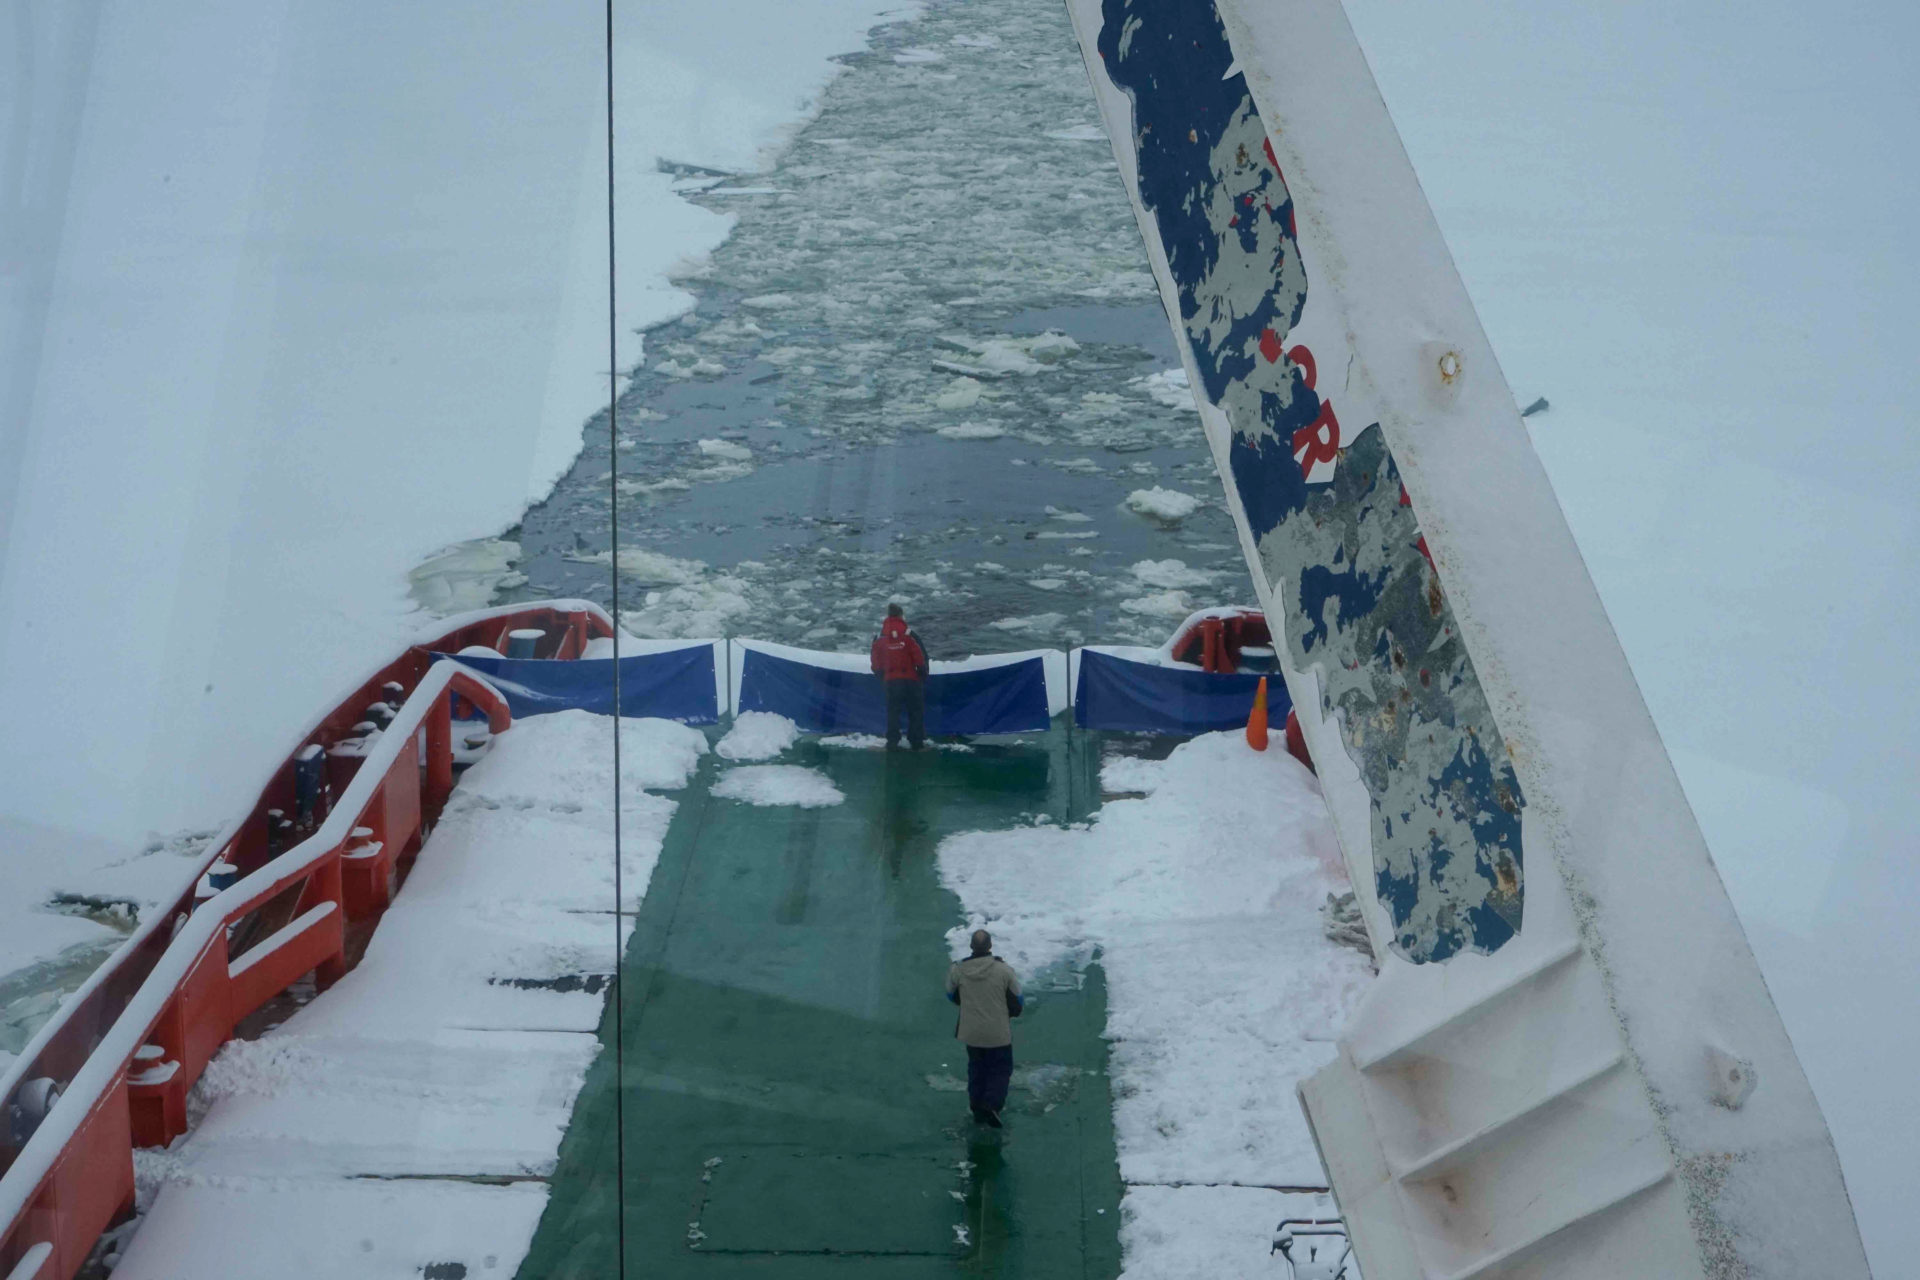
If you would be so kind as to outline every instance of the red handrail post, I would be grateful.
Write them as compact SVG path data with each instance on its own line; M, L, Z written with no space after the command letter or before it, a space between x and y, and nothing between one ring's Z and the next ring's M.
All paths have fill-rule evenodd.
M176 993L147 1037L147 1043L161 1051L158 1058L142 1061L138 1056L127 1073L127 1089L132 1146L139 1147L165 1146L187 1129L186 1096L195 1072L190 1071L186 1046L186 1030L183 995Z
M1216 617L1208 617L1201 622L1202 642L1201 667L1208 672L1219 672L1225 669L1225 650L1222 621Z
M62 1154L45 1188L58 1260L55 1276L70 1276L78 1273L99 1234L133 1210L135 1189L132 1152L126 1138L131 1126L124 1072L83 1122Z
M450 689L438 697L425 718L427 783L424 808L428 814L437 815L453 789L451 714L452 691Z
M345 899L340 850L336 848L313 872L307 893L317 902L324 901L333 903L341 920L345 919ZM337 950L317 964L314 971L317 990L325 991L343 978L348 970L343 927L339 930L341 942Z
M20 1197L7 1188L12 1220L0 1222L0 1275L9 1277L28 1258L36 1280L63 1279L79 1271L102 1231L134 1210L133 1145L167 1143L185 1131L185 1096L241 1020L310 972L326 987L347 972L346 906L358 867L344 857L349 849L365 849L375 875L364 905L383 906L393 893L394 863L424 841L423 782L438 807L451 793L453 770L450 688L458 688L499 734L511 726L511 708L491 685L470 673L448 670L439 697L406 713L413 730L377 749L386 763L379 778L361 777L358 760L333 777L343 800L322 828L340 835L340 843L304 842L288 851L289 861L213 907L190 881L172 907L150 917L104 973L56 1015L53 1039L31 1062L36 1074L61 1076L76 1085L57 1107L59 1116L81 1116L51 1158L32 1148L40 1172L28 1176L17 1151L0 1148L0 1173L36 1178ZM249 879L268 861L267 809L287 806L296 758L288 757L219 847L203 853L195 879L223 856ZM430 671L425 652L413 648L364 683L301 740L299 751L357 722L366 703L395 679L419 681ZM593 609L563 610L524 611L529 623L566 621L565 642L577 651L608 626ZM293 887L299 888L294 918L234 957L227 930L250 917L273 924ZM75 1063L112 1050L111 1071L87 1072L84 1090L74 1078ZM452 635L508 629L521 613L467 623ZM349 824L342 809L349 803L360 809Z
M384 841L378 839L376 835L363 840L357 836L350 836L347 845L340 851L337 864L342 892L341 904L346 920L359 921L378 914L391 902L395 886L395 862ZM363 820L378 821L364 815Z

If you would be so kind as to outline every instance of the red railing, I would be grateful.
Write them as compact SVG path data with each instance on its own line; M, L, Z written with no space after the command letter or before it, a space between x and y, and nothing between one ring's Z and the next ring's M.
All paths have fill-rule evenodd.
M536 657L566 660L580 657L591 640L611 636L611 619L597 606L585 601L557 601L537 607L514 606L477 612L447 621L375 672L308 730L301 743L334 743L350 735L354 725L365 719L368 707L385 699L386 686L396 683L410 691L430 665L429 652L453 653L473 645L504 652L507 633L517 629L538 629L547 637L536 647ZM292 813L295 803L295 758L290 754L263 787L252 811L221 844L223 857L243 873L254 869L271 857L267 817L273 809ZM349 758L329 758L329 781L336 795L350 782L357 762Z
M510 722L505 700L483 679L452 663L431 663L426 650L453 651L476 644L498 649L508 630L533 627L547 631L539 657L578 658L593 637L612 634L606 613L582 601L484 611L427 638L373 674L316 725L270 778L252 812L217 839L172 910L153 914L38 1034L0 1084L0 1274L8 1280L66 1280L79 1270L100 1234L133 1206L132 1147L166 1143L186 1129L186 1094L241 1020L312 972L323 988L346 972L346 925L378 914L391 898L398 861L421 843L455 781L451 705L455 695L486 715L494 731ZM391 696L390 681L410 690L392 722L365 754L327 757L338 800L317 830L289 850L270 855L269 810L292 810L297 756L311 744L330 745L347 736L371 703ZM50 1080L63 1090L22 1147L14 1150L7 1120ZM224 857L244 878L195 907L201 874Z

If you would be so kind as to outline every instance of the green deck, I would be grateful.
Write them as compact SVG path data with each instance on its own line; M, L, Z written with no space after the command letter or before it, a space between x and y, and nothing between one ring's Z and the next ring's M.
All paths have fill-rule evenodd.
M562 1148L551 1201L520 1275L535 1279L616 1275L616 1205L624 1203L627 1269L635 1276L1108 1277L1118 1274L1118 1180L1106 1069L1104 984L1096 968L1077 989L1031 990L1034 1006L1016 1026L1016 1075L1004 1132L977 1129L966 1112L964 1051L952 1038L954 1010L942 997L947 929L962 920L958 901L938 884L934 849L949 832L1011 826L1027 813L1079 819L1097 798L1080 744L1061 729L1020 744L918 754L803 747L788 759L825 768L848 800L822 810L755 807L706 794L719 766L710 758L683 797L625 957L624 980L625 1185L616 1196L611 1008L600 1033L610 1046L590 1073Z

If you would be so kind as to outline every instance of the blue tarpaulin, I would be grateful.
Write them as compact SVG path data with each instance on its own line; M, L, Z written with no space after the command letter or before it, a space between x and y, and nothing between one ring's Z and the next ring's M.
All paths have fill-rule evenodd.
M665 651L620 658L620 711L623 716L669 719L688 724L714 724L719 717L713 644L706 643ZM533 660L434 654L438 657L449 657L490 679L501 691L515 719L574 708L612 715L614 700L612 659Z
M880 678L869 673L819 666L749 648L744 655L739 694L740 711L769 711L792 719L805 732L885 734L885 692ZM926 683L926 731L931 735L1008 733L1045 730L1051 723L1043 659L1037 658L965 671L930 674Z
M1256 674L1225 674L1137 661L1085 648L1079 653L1079 670L1074 699L1075 723L1082 728L1193 734L1244 727L1247 722L1260 676ZM1270 721L1283 724L1291 704L1284 683L1276 678L1269 680L1268 702Z

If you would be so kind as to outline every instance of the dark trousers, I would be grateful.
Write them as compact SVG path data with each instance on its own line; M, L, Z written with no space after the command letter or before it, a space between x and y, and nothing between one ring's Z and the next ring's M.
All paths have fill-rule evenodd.
M889 747L897 747L901 732L901 722L904 716L908 741L916 750L924 745L925 691L924 681L916 679L897 679L885 681L887 728L886 740Z
M968 1094L971 1108L976 1111L988 1110L997 1112L1005 1107L1013 1064L1011 1045L987 1048L968 1046Z

